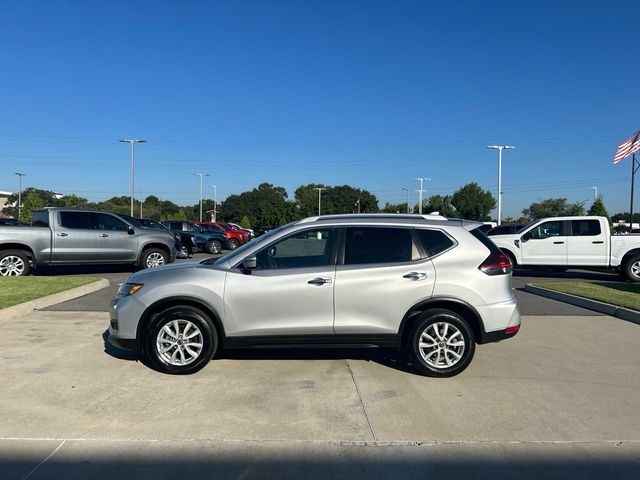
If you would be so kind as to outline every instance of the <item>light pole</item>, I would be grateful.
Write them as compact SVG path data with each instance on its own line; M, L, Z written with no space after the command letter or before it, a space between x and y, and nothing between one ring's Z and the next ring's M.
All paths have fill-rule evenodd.
M594 203L597 200L598 196L598 187L596 186L591 187L593 188L594 192Z
M502 145L493 145L485 147L488 149L497 149L499 152L498 180L498 202L497 221L497 225L501 225L502 203L502 166L501 168L502 160L502 153L503 149L514 149L514 146Z
M419 214L422 214L423 202L423 192L425 191L423 188L423 182L426 181L430 181L431 179L432 178L418 177L414 179L420 181L420 189L416 191L420 192L419 193Z
M359 199L355 202L354 206L357 206L357 213L360 214L360 199Z
M213 200L214 204L213 211L213 222L217 222L217 185L210 185L211 188L213 188Z
M200 190L199 211L199 221L202 222L202 212L203 192L203 177L208 176L210 175L206 173L202 173L198 172L200 173L195 173L192 175L201 177L200 178Z
M14 174L18 176L18 182L19 186L18 193L18 220L20 223L21 205L21 193L22 189L21 184L21 180L23 176L26 176L26 174L18 172L14 172L16 173Z
M407 214L411 213L410 212L409 201L409 189L403 187L402 190L405 191L406 191L407 195L407 202L406 200L407 206Z
M130 191L131 199L130 208L130 216L134 217L134 155L134 148L136 143L146 143L146 140L136 139L122 139L118 142L125 143L131 143L131 168Z
M326 190L326 188L320 187L315 187L315 188L318 192L318 216L322 215L321 214L321 197L322 191Z

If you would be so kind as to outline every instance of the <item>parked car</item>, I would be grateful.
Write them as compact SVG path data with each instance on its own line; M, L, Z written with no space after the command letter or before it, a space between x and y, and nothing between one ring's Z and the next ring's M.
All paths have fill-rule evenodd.
M150 268L173 262L176 256L174 236L167 232L161 232L136 226L111 213L84 209L54 208L46 208L33 211L32 226L8 226L0 229L0 276L27 275L32 267L55 265L131 264L141 268Z
M577 216L573 217L554 217L537 220L513 235L500 235L491 237L495 243L510 259L514 265L558 270L573 267L583 267L593 269L603 269L616 268L628 279L634 282L640 282L640 237L633 235L611 235L608 219L604 217L590 216Z
M18 226L19 224L18 220L14 218L1 218L0 221L0 226Z
M197 225L201 227L206 231L220 233L227 236L227 243L229 250L234 250L248 241L248 235L244 232L237 231L226 224L221 222L196 222Z
M249 228L244 228L240 226L237 224L232 223L228 223L231 227L237 230L239 230L247 233L249 241L250 240L254 238L255 238L255 234L253 230Z
M525 224L510 224L504 225L504 224L492 228L485 233L489 236L498 235L510 234L514 234L526 226Z
M188 374L203 368L219 348L234 348L300 346L372 346L400 348L407 353L416 369L423 374L445 377L461 373L473 359L476 345L512 338L520 329L520 316L511 286L511 265L507 257L478 229L479 223L434 216L366 214L313 217L280 227L220 258L161 270L135 273L123 284L114 299L109 329L109 341L117 347L144 352L154 366L165 373Z
M183 221L175 221L171 220L162 222L162 224L173 232L184 232L193 234L196 242L197 250L213 254L217 254L222 252L223 248L229 249L228 241L229 237L222 233L214 232L208 232L198 225L193 222Z
M185 231L181 231L177 232L172 232L176 237L178 243L176 247L178 258L187 258L197 251L197 245L195 237L193 234ZM164 230L171 231L159 222L151 219L141 218L135 219L145 227L160 230Z

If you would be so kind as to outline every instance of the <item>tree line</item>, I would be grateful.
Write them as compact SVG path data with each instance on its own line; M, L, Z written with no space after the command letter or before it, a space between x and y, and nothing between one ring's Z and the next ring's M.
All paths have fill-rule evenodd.
M323 184L308 184L297 187L291 200L285 188L268 183L263 183L251 190L229 196L217 205L217 219L225 221L239 223L246 227L271 228L306 217L317 215L320 194L321 214L370 213L418 213L418 204L397 203L387 203L381 208L377 197L369 191L347 185L330 186ZM423 200L423 213L439 212L441 215L480 221L491 221L490 213L496 206L496 200L490 191L482 189L475 181L465 185L450 195L432 195ZM130 211L130 196L117 196L103 201L93 202L76 195L60 195L50 191L29 187L22 192L22 206L19 220L23 223L30 223L33 210L47 206L58 207L90 208L128 215ZM587 211L584 202L571 203L565 198L552 198L533 203L523 210L519 218L504 218L502 223L526 223L544 217L590 214L610 217L600 196ZM199 220L199 204L180 206L169 200L162 200L153 194L142 200L134 200L134 215L139 216L142 205L142 217L159 221L168 220ZM9 197L3 213L17 218L17 194ZM212 199L203 199L203 212L213 212L214 206ZM613 218L622 218L623 214L615 214Z

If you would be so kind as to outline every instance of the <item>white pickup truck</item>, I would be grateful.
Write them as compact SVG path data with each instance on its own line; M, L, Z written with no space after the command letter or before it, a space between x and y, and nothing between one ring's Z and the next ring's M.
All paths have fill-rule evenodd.
M546 267L554 269L560 269L584 267L589 268L616 268L631 281L640 282L640 235L627 235L611 236L608 220L604 217L588 216L578 217L555 217L538 220L528 225L515 234L491 236L492 241L507 255L515 266L523 266Z

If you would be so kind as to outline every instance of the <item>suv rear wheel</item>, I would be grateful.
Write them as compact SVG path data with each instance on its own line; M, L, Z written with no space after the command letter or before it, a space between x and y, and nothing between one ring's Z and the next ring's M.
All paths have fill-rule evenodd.
M421 313L415 323L410 333L408 347L410 359L421 374L436 377L448 377L456 375L463 371L469 364L474 356L475 348L475 336L469 324L458 313L445 309L433 309Z
M222 244L220 241L216 240L212 240L207 243L206 247L206 251L211 254L217 254L221 252L222 250Z
M149 359L157 369L165 373L174 374L189 374L197 372L205 366L216 352L218 344L218 336L215 328L207 316L201 311L189 306L176 306L161 312L154 320L146 335L145 342L145 351Z

